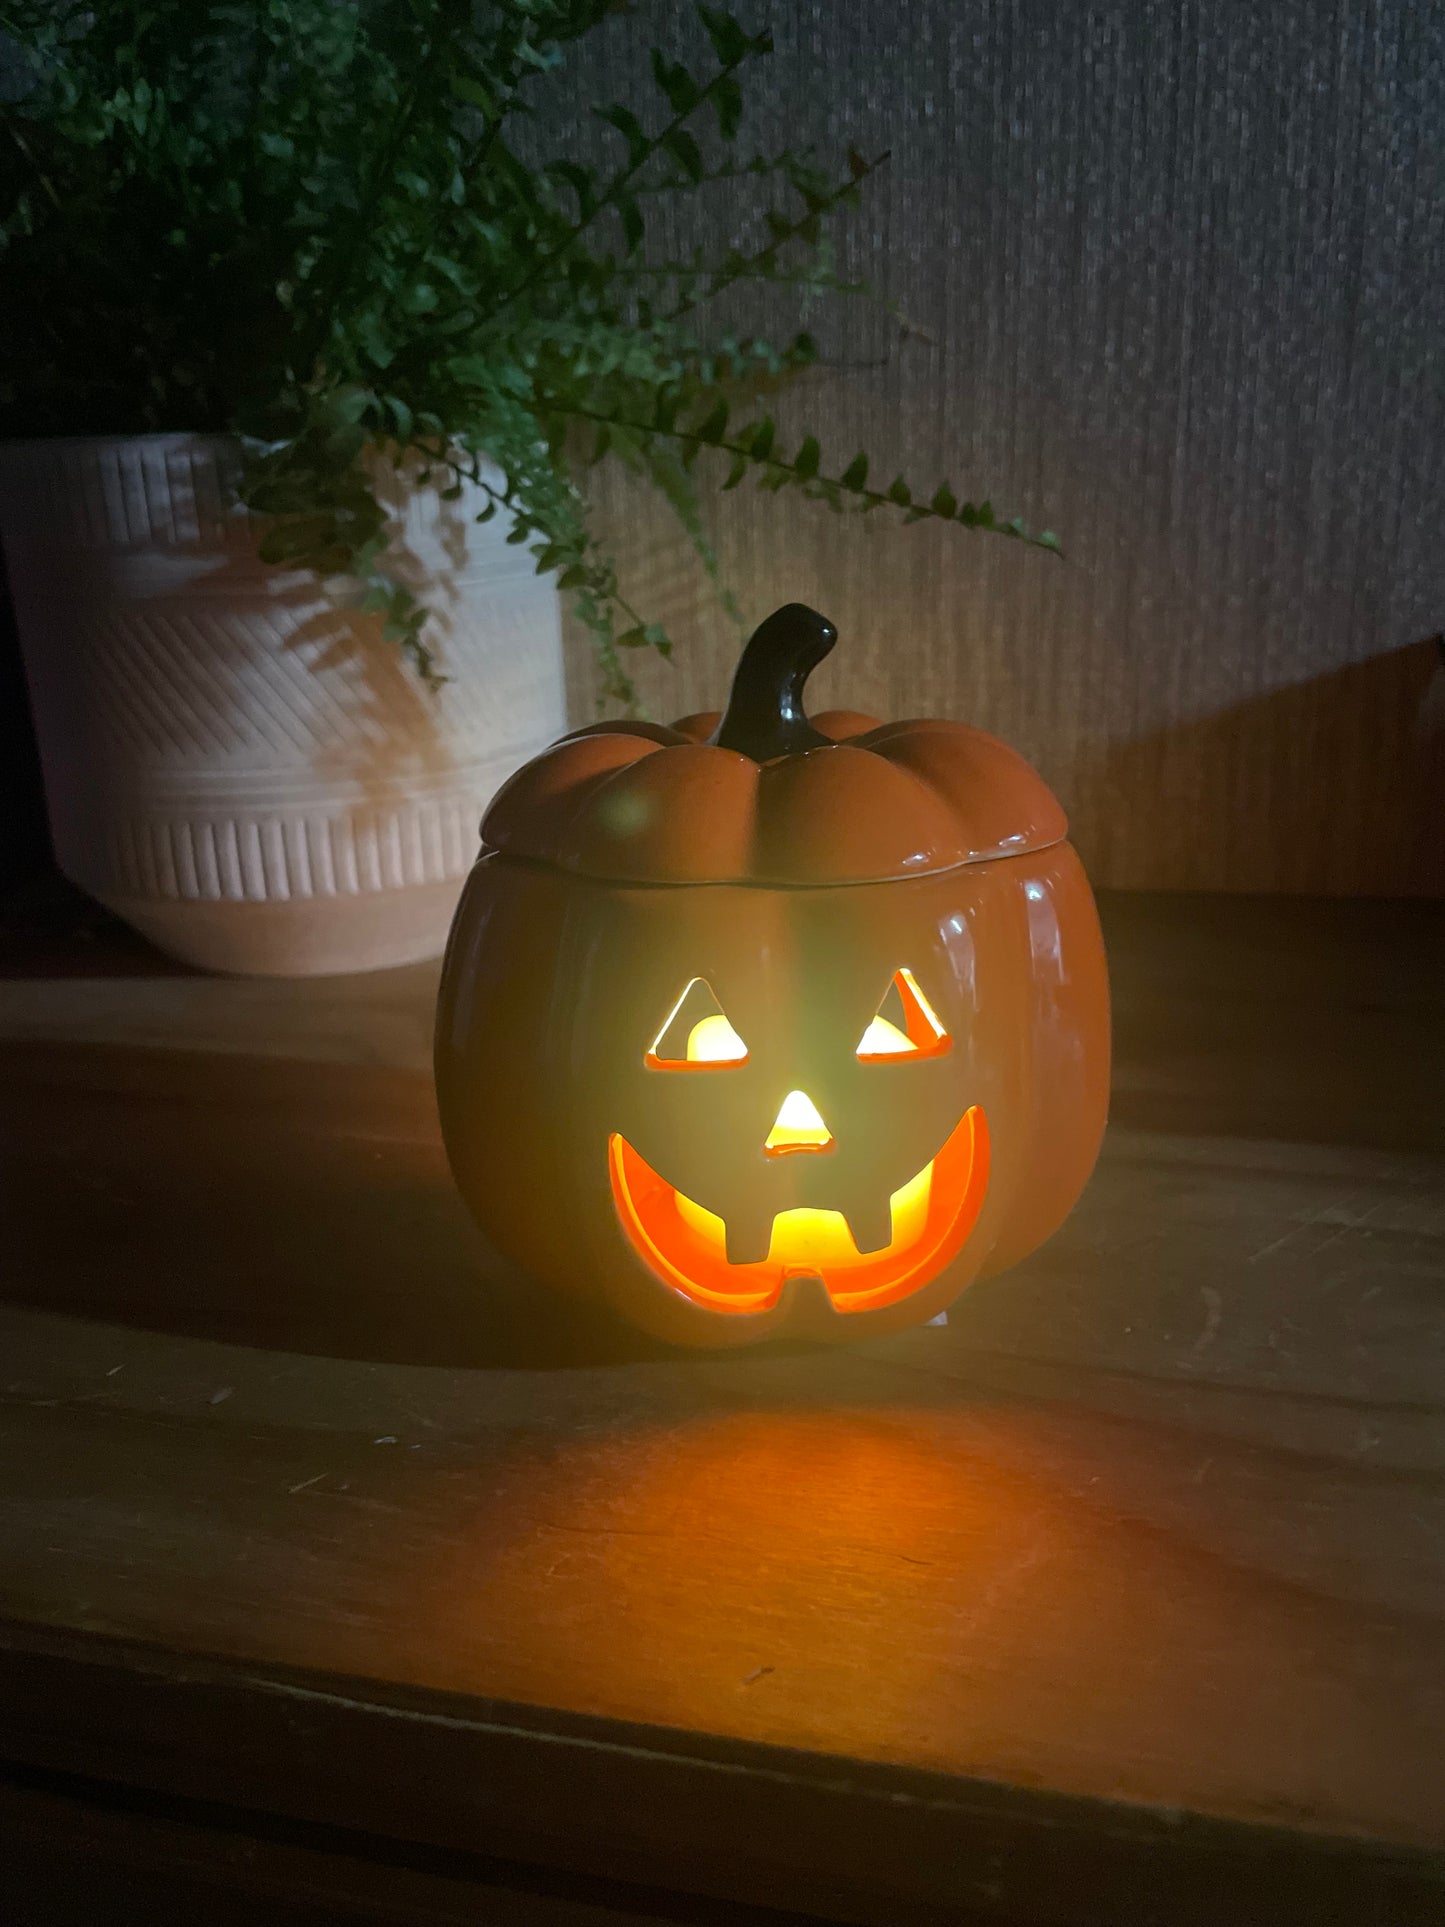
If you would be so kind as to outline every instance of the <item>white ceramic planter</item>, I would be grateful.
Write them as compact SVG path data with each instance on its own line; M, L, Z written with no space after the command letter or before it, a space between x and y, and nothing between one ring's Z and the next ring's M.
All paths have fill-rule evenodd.
M434 491L395 491L393 506L405 525L397 563L436 614L431 635L448 685L432 695L371 618L358 618L307 575L261 564L252 519L231 501L238 450L223 438L170 435L117 439L58 440L0 445L0 524L32 701L56 856L65 875L175 957L211 969L258 975L307 975L382 967L440 954L486 803L507 775L565 728L559 609L551 578L537 578L525 548L507 545L504 518L477 527L480 490L444 505Z

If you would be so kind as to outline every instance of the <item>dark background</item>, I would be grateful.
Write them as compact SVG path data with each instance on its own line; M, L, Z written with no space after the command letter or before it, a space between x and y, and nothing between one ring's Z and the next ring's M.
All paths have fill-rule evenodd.
M841 236L840 271L866 277L916 324L905 339L879 309L848 303L809 317L827 364L774 410L789 433L815 428L835 469L866 444L879 471L981 497L1061 533L1067 563L957 530L837 522L810 504L739 490L711 505L726 567L750 619L793 597L815 602L839 623L843 638L815 693L880 714L939 713L972 719L1016 743L1058 788L1095 881L1108 886L1376 895L1445 891L1445 678L1435 637L1445 621L1445 403L1440 292L1445 279L1445 8L1441 4L1127 0L1083 8L1042 0L779 0L740 11L749 26L771 21L778 52L754 70L744 133L764 147L811 141L840 161L848 144L892 155ZM665 507L603 472L595 498L622 554L628 590L681 638L676 665L644 664L648 705L664 716L719 702L737 649ZM701 57L701 35L683 8L651 0L604 26L553 99L545 123L573 139L577 100L650 99L646 44ZM11 877L44 862L44 840L9 628L0 629L0 872ZM572 635L571 700L578 721L591 717L596 687L584 641ZM654 238L661 253L697 237L662 218ZM738 208L721 204L702 219L731 234Z
M808 504L736 490L717 515L725 562L751 616L796 595L834 616L842 637L818 693L880 715L938 713L972 719L1018 745L1058 788L1095 881L1125 887L1370 894L1445 890L1445 673L1430 638L1445 625L1445 328L1445 10L1439 4L1129 0L1063 8L1053 0L784 1L770 9L778 54L757 71L751 126L764 146L789 137L892 154L846 230L840 267L867 277L928 333L890 344L887 320L857 304L820 314L814 327L835 366L777 411L798 431L811 424L840 467L858 445L930 491L939 479L1060 532L1067 563L936 525L839 524ZM716 703L735 648L658 510L626 482L608 481L603 496L636 589L691 645L646 678L658 714ZM682 11L650 4L600 35L603 95L627 93L639 43L671 25L674 46L692 44ZM593 688L579 652L574 697L584 711Z
M40 779L12 612L0 557L0 890L8 890L46 873L51 861Z

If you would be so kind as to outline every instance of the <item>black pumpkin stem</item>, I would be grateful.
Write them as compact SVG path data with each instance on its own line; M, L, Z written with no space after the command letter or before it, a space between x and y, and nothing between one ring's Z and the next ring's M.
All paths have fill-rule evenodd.
M801 702L805 679L834 646L838 632L828 620L801 602L782 606L759 625L745 645L734 679L727 708L711 740L715 745L736 750L759 762L824 746L831 740L810 725Z

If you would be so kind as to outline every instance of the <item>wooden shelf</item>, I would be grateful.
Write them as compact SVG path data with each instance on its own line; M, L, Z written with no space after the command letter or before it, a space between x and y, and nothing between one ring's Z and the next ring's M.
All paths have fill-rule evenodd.
M30 1881L46 1855L169 1868L243 1905L325 1892L334 1918L452 1919L481 1890L495 1919L1170 1922L1438 1921L1445 1912L1445 917L1439 906L1126 897L1105 901L1120 1055L1113 1123L1096 1180L1064 1232L1028 1265L968 1292L947 1325L839 1351L683 1356L597 1323L545 1321L514 1289L494 1290L443 1165L426 1067L432 968L324 984L262 984L104 968L0 984L0 1751L11 1774L0 1804Z

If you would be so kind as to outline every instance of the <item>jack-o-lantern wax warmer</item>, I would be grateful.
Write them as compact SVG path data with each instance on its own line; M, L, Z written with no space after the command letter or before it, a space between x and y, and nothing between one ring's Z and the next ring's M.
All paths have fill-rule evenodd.
M836 640L830 623L793 604L769 617L746 645L725 716L598 724L567 736L516 774L493 801L453 928L441 984L436 1059L441 1116L457 1185L492 1244L531 1275L562 1292L602 1299L639 1326L682 1343L724 1347L784 1334L842 1342L934 1318L976 1276L1012 1264L1055 1231L1087 1182L1104 1124L1108 1078L1108 984L1094 903L1057 800L1018 754L980 730L942 721L879 722L846 710L805 717L801 685Z

